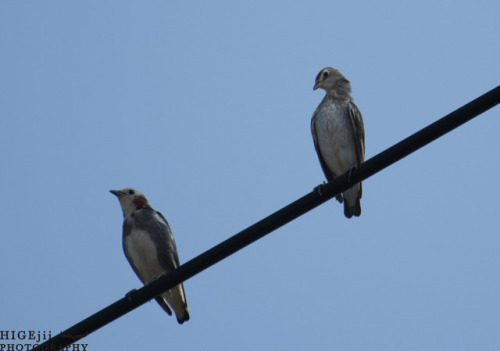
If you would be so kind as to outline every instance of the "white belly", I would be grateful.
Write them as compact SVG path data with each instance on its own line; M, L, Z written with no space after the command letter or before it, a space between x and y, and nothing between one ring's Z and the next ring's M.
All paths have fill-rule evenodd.
M145 284L155 279L166 272L159 263L157 256L157 249L147 233L141 230L133 230L132 233L125 238L126 255L130 263L134 268L139 277Z

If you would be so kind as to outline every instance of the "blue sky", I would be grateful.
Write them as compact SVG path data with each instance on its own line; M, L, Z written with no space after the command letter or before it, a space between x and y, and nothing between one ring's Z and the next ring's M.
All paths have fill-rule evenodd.
M316 74L325 66L337 67L352 83L353 97L364 117L368 158L491 89L500 83L500 5L497 1L345 2L323 1L184 2L76 1L1 1L0 6L0 120L1 186L0 217L3 229L0 257L3 287L0 302L1 330L50 330L55 334L110 304L141 284L124 258L121 241L122 214L117 199L107 190L134 187L145 193L153 207L165 214L175 235L182 263L314 189L324 179L310 135L310 118L325 93L312 90ZM127 349L282 350L324 349L335 350L491 350L500 348L500 304L498 199L500 173L498 140L499 106L364 182L361 218L346 220L341 205L332 200L184 283L192 320L180 326L152 301L82 340L91 350Z

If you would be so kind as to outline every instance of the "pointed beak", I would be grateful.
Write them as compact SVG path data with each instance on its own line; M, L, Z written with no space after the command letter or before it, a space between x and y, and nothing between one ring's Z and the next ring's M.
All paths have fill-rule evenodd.
M317 81L319 82L316 82L313 88L313 91L319 88L319 87L321 83L321 81Z
M119 198L120 197L126 195L126 194L121 191L117 190L110 190L110 192Z

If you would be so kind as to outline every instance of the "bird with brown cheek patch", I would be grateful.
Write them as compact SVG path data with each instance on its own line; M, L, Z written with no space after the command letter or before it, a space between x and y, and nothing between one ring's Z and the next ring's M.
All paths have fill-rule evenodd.
M109 191L118 197L124 215L123 230L123 248L127 259L141 281L146 284L175 269L180 266L176 245L172 232L168 223L161 213L154 210L149 204L145 196L137 190L132 188ZM175 312L179 325L190 319L187 307L186 297L183 284L180 284L157 297L156 300L168 315L172 315L171 307Z

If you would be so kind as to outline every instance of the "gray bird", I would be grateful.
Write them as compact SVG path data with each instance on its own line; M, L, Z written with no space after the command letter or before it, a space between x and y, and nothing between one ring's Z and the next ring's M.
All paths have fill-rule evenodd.
M126 188L122 190L111 190L110 192L117 196L124 214L123 233L123 248L127 259L140 280L145 284L149 283L164 274L177 268L180 264L174 238L168 223L161 213L153 209L144 195L140 192L132 188ZM156 300L159 304L168 314L172 315L171 307L175 313L179 324L189 320L190 316L188 311L183 283L157 297Z
M320 71L316 78L313 90L320 88L325 90L326 94L314 113L311 122L311 129L315 147L321 166L328 182L363 162L365 154L364 128L362 116L350 95L351 91L350 82L336 69L328 67ZM345 191L342 195L337 195L337 199L340 203L344 202L344 213L347 218L354 216L360 216L361 212L360 200L362 196L362 182Z

